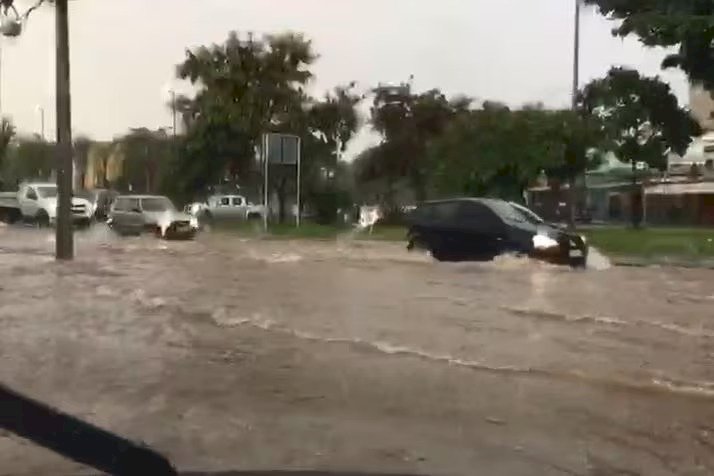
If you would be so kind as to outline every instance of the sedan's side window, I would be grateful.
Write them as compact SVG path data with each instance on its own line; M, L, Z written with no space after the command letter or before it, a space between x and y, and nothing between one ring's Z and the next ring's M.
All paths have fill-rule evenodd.
M234 206L243 206L244 204L244 199L241 197L235 197L232 199L233 205Z
M228 206L230 205L230 201L229 197L222 197L220 200L220 206Z
M139 212L141 211L141 207L139 199L126 199L124 208L126 211L135 212Z
M474 203L462 203L459 209L459 220L470 228L477 231L483 231L487 232L500 231L504 228L504 222L488 207L480 203L472 202Z
M436 221L446 223L451 223L455 220L459 206L459 204L455 202L446 202L444 203L436 204L433 208L431 212L436 220Z
M117 199L114 204L113 209L116 211L126 211L127 209L127 200L125 199Z
M33 188L29 187L28 187L26 191L26 195L25 195L27 199L35 201L38 199L38 196L36 192Z

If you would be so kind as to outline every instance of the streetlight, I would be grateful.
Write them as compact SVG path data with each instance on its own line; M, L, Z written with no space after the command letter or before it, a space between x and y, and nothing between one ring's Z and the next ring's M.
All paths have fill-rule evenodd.
M73 172L73 158L71 126L70 66L69 49L69 33L68 0L54 0L56 24L56 104L57 138L56 152L58 168L57 180L58 196L58 203L56 229L56 246L55 255L57 260L72 260L74 253L74 247L71 217L72 184ZM22 33L22 26L31 12L43 4L45 0L39 0L21 16L14 5L14 0L0 0L0 32L3 36L16 37Z

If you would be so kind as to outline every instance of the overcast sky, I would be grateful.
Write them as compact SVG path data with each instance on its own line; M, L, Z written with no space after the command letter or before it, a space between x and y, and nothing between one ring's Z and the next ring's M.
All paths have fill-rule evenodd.
M165 104L165 88L172 80L176 64L183 60L185 48L223 41L230 30L263 33L291 30L305 33L312 39L320 58L314 69L316 78L313 88L318 92L355 79L363 90L380 82L400 82L413 75L416 89L439 87L449 94L463 93L481 99L500 100L515 105L538 100L555 107L568 105L572 71L573 0L70 0L70 11L73 111L73 131L104 140L125 133L129 127L162 127L171 125L171 114ZM54 31L53 8L46 6L32 14L22 37L13 40L1 39L2 53L2 113L11 116L22 132L40 132L39 107L45 107L47 136L54 137ZM664 52L644 49L634 40L624 41L610 37L611 24L588 8L582 15L581 83L602 75L613 65L629 65L649 74L660 74L676 89L681 101L686 101L686 80L677 72L660 73L659 64ZM353 153L375 139L364 132L352 147ZM15 0L18 7L28 7L35 0Z

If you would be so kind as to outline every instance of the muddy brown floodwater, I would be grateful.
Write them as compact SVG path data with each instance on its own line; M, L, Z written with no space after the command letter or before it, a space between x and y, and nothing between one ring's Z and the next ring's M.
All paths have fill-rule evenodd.
M162 242L149 237L119 240L100 227L77 235L77 261L58 265L52 258L53 242L50 232L0 227L0 382L115 432L146 443L165 454L182 470L293 469L313 468L446 475L498 474L503 475L706 475L714 473L714 272L705 270L618 268L578 271L507 257L488 264L443 264L404 250L403 244L355 242L346 237L335 242L252 241L219 234L203 234L194 242ZM0 434L0 474L88 474L92 472L14 437Z

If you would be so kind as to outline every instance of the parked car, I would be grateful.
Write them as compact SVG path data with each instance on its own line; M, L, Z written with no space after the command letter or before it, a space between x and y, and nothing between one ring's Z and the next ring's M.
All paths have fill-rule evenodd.
M242 195L228 194L223 195L212 195L204 202L196 202L189 205L187 209L192 215L206 221L221 220L240 220L259 219L263 217L264 209L263 205L256 205L250 202Z
M501 254L510 253L525 255L555 263L576 266L586 265L588 246L584 237L549 224L533 212L522 206L498 199L476 198L459 199L425 202L409 215L408 248L420 247L428 249L437 260L444 261L456 261L465 260L488 261Z
M19 220L35 223L42 227L54 225L56 221L58 201L58 189L56 183L34 182L25 182L20 184L18 192L6 192L0 193L0 217L7 221L12 222ZM92 208L89 201L81 197L73 196L71 200L71 218L74 224L88 226L92 218Z
M118 233L124 235L134 235L146 230L155 233L158 237L173 239L192 239L198 231L198 222L196 218L177 210L169 198L163 196L141 195L126 195L117 197L112 207L108 222L109 226Z

